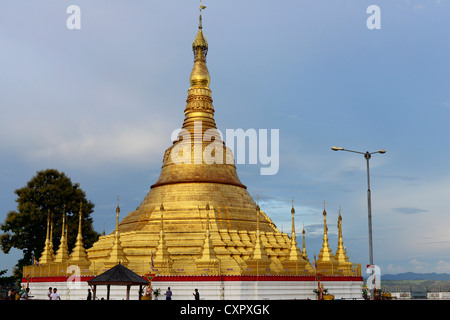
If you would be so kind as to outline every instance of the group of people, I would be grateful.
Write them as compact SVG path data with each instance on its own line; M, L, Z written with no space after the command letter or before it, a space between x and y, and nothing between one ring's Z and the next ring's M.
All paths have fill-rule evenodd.
M30 290L31 289L27 288L21 287L23 288L18 291L16 289L12 288L9 289L7 297L7 300L27 300L33 297L29 294Z
M8 292L7 300L28 300L31 298L33 298L34 297L30 295L30 289L27 287L26 289L23 285L22 288L18 291L13 288L10 288Z
M47 292L48 300L61 300L59 293L57 293L57 288L53 288L53 291L51 286L50 288L49 286L49 291Z
M26 287L28 288L23 288L18 292L17 293L14 289L10 289L8 293L8 300L19 300L17 299L24 300L28 300L34 297L30 295L30 288ZM57 293L57 288L55 288L49 287L49 291L47 293L48 300L61 300L59 293Z
M49 291L47 293L48 300L62 300L58 292L57 294L57 288L55 288L49 287ZM20 295L20 300L27 300L33 297L29 295L30 288L27 288L22 291ZM166 299L167 300L172 300L172 292L169 286L168 289L165 293ZM193 295L195 298L195 300L200 300L200 295L198 290L197 287L194 291ZM15 293L12 289L8 294L8 298L12 300L14 300L12 297ZM92 298L91 291L92 290L88 289L88 293L87 300L91 300Z

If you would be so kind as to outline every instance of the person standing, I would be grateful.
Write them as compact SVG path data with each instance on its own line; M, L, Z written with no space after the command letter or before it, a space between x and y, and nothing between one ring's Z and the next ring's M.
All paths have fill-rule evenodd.
M87 300L92 300L91 290L89 288L88 291Z
M53 292L51 295L51 300L61 300L60 296L57 292L57 288L55 288L54 287Z
M51 300L52 288L53 287L49 287L49 292L47 292L48 300Z
M200 300L200 296L197 287L195 290L195 294L194 292L193 294L195 298L195 300Z
M166 296L166 300L171 300L172 294L172 290L171 292L170 287L168 287L168 289L165 294Z

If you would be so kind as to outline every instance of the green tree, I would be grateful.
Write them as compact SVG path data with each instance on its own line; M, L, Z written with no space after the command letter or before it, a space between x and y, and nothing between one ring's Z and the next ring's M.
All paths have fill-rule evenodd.
M98 239L99 235L93 228L91 214L95 205L86 199L85 193L80 187L78 183L73 183L64 173L54 169L41 170L22 188L15 190L17 197L17 211L10 211L0 228L4 233L0 235L0 247L6 255L13 247L23 251L23 257L18 262L13 274L18 277L22 276L22 266L31 264L33 255L37 260L41 256L45 243L47 224L47 219L50 213L53 224L53 247L55 251L59 248L62 229L62 221L63 213L66 212L66 222L68 238L68 246L70 251L74 246L78 231L78 215L80 208L80 201L82 208L82 227L83 241L85 248L91 247Z
M3 276L7 271L7 269L3 270L0 270L0 290L3 286L3 288L7 287L6 288L15 286L15 281L16 279L12 276Z

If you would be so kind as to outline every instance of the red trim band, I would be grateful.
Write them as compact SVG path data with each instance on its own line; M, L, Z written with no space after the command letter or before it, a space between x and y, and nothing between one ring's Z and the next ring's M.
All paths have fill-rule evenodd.
M36 277L22 278L22 279L21 283L25 283L30 282L30 283L47 282L65 282L68 280L69 276L54 276L50 277ZM96 276L80 276L80 281L84 281L82 282L88 281L94 278Z

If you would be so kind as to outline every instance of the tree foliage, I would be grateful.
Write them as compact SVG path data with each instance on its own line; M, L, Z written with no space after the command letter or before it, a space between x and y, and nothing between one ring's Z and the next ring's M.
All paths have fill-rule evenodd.
M85 248L89 248L98 240L99 234L93 230L91 214L95 205L86 199L85 193L80 187L78 183L73 183L64 173L54 169L41 170L22 188L15 190L17 197L17 211L10 211L0 228L4 233L0 235L0 247L4 253L8 253L12 247L23 250L23 258L18 262L17 266L20 270L22 265L31 265L33 256L37 259L41 256L45 243L47 224L47 219L50 215L53 225L53 247L55 251L58 249L62 231L62 221L63 213L66 213L66 221L69 251L74 247L78 231L78 221L81 201L82 215L82 227L83 241Z

